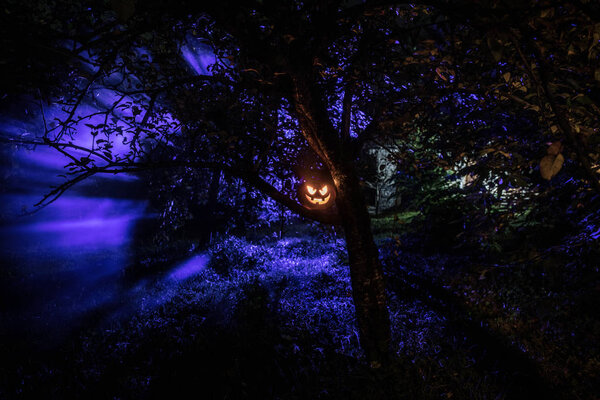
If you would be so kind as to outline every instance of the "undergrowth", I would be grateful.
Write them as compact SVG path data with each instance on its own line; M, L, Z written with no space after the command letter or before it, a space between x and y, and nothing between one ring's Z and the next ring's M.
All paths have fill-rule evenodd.
M235 237L216 242L207 250L212 260L191 278L176 282L165 277L144 293L137 310L130 315L111 314L74 336L72 340L46 354L14 354L6 370L3 398L161 398L195 393L197 398L368 399L408 398L424 399L456 396L476 390L483 398L502 391L472 366L467 355L458 351L456 338L440 342L444 335L443 319L416 302L406 301L392 295L391 304L397 362L386 371L373 370L363 360L358 341L344 241L327 236L318 240L308 237L287 238L277 241L250 242ZM458 376L449 371L461 371Z
M223 399L502 399L525 398L510 366L489 361L489 350L471 339L444 309L436 309L426 295L412 296L409 276L420 277L444 289L468 310L468 320L481 321L493 332L518 345L541 366L543 375L565 378L566 392L585 398L592 390L593 379L597 379L598 349L591 332L598 332L597 320L576 309L582 305L597 304L589 297L568 299L570 281L549 266L535 273L521 266L511 269L484 269L463 258L438 255L424 256L405 252L394 239L383 243L381 253L387 269L395 362L385 370L371 369L365 362L359 346L344 242L329 233L318 237L305 236L256 241L233 237L215 241L206 251L205 265L202 257L194 258L199 264L195 274L183 280L172 279L169 270L142 292L132 313L106 312L59 347L42 354L18 354L7 349L0 398L190 398ZM402 285L395 284L395 275L405 280ZM176 269L181 255L173 257Z

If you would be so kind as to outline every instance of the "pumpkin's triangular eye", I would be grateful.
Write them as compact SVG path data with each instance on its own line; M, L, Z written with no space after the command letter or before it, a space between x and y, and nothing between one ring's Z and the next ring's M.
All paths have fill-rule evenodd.
M326 184L325 186L321 187L323 188L319 190L319 193L323 196L327 194L328 190L328 188Z
M313 195L317 192L316 188L313 187L309 185L306 186L308 193L309 191L309 194Z

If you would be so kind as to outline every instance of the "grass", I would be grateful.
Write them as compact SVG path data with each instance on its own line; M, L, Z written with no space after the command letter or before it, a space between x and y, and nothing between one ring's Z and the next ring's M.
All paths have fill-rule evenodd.
M27 345L10 348L5 344L0 398L178 398L189 392L202 399L502 399L527 398L521 390L527 385L504 363L489 359L489 349L468 336L445 307L438 308L424 296L412 296L410 284L402 281L404 274L421 277L447 290L475 321L484 321L492 333L536 351L529 353L535 359L548 356L541 370L578 366L581 376L571 370L565 392L587 399L593 391L593 379L597 379L597 342L571 339L578 347L569 347L563 331L552 330L536 331L539 322L527 323L543 295L561 293L547 301L550 310L570 293L557 291L561 275L532 286L525 268L512 272L486 271L448 256L423 256L403 252L395 240L381 244L387 267L395 362L388 370L373 370L364 361L358 343L344 241L327 232L312 236L305 233L300 236L253 241L232 237L217 241L207 250L210 260L195 276L181 282L168 279L168 271L145 287L128 313L103 313L104 317L94 321L94 315L63 344L46 352L22 351ZM550 318L558 318L561 324L588 322L573 328L582 335L585 327L597 332L597 318L571 318L566 314L576 303L558 313L549 310ZM591 346L587 359L577 352L578 363L560 359L570 351L582 351L584 342ZM164 270L170 256L154 251L144 261L152 268L154 254ZM394 217L374 222L374 229L383 234ZM173 262L181 261L181 251L173 253Z
M421 212L417 211L404 211L406 212L401 212L381 215L377 217L373 217L371 223L374 236L376 240L384 240L389 238L391 234L396 235L400 235L405 234L410 231L409 225L423 216Z

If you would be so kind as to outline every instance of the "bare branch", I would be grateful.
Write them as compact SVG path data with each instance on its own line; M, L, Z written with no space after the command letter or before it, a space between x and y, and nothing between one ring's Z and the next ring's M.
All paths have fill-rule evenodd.
M217 170L221 170L226 174L239 178L246 182L262 193L296 213L303 217L327 224L339 224L340 220L338 214L324 212L316 210L309 210L296 201L278 190L264 179L256 172L250 170L237 167L225 166L221 163L201 162L192 163L186 162L167 162L147 164L143 163L115 164L115 168L91 168L92 173L128 173L139 172L156 169L187 167L201 168Z
M79 175L63 183L44 196L35 206L40 209L54 202L67 190L77 183L97 173L112 174L142 172L152 170L185 167L221 170L228 175L242 179L259 191L303 217L327 224L339 224L339 218L336 214L307 209L298 202L279 191L265 180L256 172L245 168L226 166L217 162L184 162L174 161L150 163L120 162L113 162L95 152L91 152L108 161L107 165L100 167L96 166L88 167L64 152L60 151L76 162L75 163L86 170ZM57 149L61 146L87 151L91 150L73 144L65 143L43 142L27 140L23 140L0 137L0 142L37 145L46 145Z
M47 206L57 200L64 192L77 183L93 175L94 171L89 170L74 178L65 182L54 189L43 197L38 203L34 204L35 207L38 207L38 210Z
M97 72L94 75L88 82L85 88L81 91L68 116L65 121L62 122L62 128L56 138L58 140L60 140L66 131L68 125L71 121L77 109L83 100L91 86L95 81L95 80L99 78L103 72L103 68L99 68ZM46 131L44 135L45 139L47 137L48 131Z
M135 132L134 136L132 140L133 141L137 141L142 130L147 124L148 121L153 112L153 110L156 100L158 96L158 93L154 93L151 97L151 98L146 111L143 118Z
M158 87L134 90L123 90L116 87L112 87L112 90L124 95L131 95L144 94L151 95L166 91L177 87L181 85L197 83L198 82L212 82L233 83L232 81L222 76L208 75L199 75L187 78L175 80Z
M85 147L76 145L72 143L56 142L51 141L48 139L44 139L44 141L28 140L19 139L0 136L0 142L17 144L28 145L43 145L55 148L58 150L60 147L71 148L83 151L93 155L100 158L109 163L113 163L111 159L97 152Z

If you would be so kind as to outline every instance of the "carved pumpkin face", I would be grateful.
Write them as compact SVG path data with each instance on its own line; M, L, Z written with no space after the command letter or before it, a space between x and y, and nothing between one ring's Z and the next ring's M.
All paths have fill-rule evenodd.
M332 184L319 181L315 181L311 182L304 182L299 188L298 194L300 202L307 208L316 209L322 209L330 207L334 204L335 196L335 190Z

